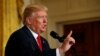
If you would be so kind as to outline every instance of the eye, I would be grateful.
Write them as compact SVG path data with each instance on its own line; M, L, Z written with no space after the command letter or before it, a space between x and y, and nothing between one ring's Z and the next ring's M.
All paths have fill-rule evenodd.
M39 18L44 18L44 16L39 16Z
M38 18L47 18L47 16L38 16Z
M42 16L38 16L38 18L45 18Z

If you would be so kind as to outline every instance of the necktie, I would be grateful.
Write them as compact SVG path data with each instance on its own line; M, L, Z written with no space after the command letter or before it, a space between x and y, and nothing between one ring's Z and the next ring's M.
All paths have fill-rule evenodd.
M42 44L41 39L39 34L37 38L38 45L41 51L42 51Z

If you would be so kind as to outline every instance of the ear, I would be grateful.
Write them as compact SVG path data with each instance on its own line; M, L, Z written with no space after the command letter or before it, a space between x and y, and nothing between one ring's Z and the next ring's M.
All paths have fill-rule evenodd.
M27 24L31 24L31 19L32 18L28 17L26 19Z

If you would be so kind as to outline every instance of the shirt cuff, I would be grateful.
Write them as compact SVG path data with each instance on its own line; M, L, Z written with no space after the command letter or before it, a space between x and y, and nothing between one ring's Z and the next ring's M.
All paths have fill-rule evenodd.
M56 56L61 56L61 55L58 48L56 50Z

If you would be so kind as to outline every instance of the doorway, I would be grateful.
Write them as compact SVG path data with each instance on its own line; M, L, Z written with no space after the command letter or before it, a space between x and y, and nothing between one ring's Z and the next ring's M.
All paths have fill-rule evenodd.
M96 21L94 22L89 22L81 23L71 24L65 25L63 26L63 30L64 34L68 34L70 31L71 30L73 31L73 35L72 33L73 38L75 38L76 42L77 43L73 46L72 47L67 53L66 51L66 56L100 56L100 21Z

